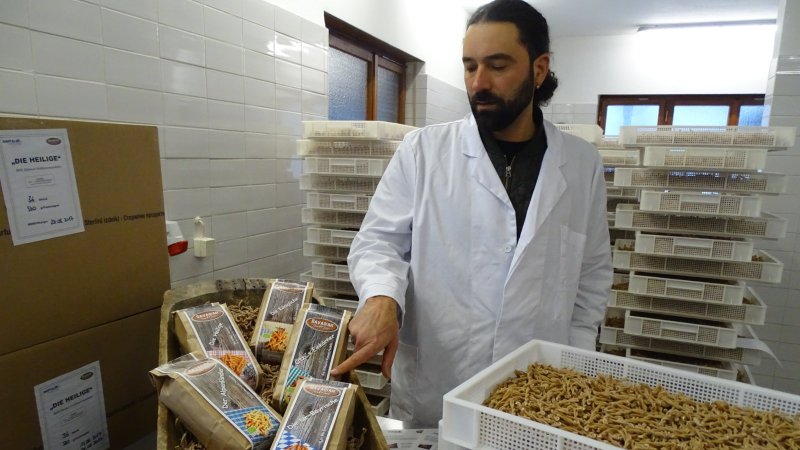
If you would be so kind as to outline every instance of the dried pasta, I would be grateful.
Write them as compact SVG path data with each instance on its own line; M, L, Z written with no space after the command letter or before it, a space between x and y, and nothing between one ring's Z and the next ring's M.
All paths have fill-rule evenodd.
M590 377L569 369L560 369L537 363L529 366L527 371L516 371L515 376L498 385L484 402L486 406L628 449L668 448L673 449L737 449L748 448L771 449L800 449L800 415L791 417L775 412L762 412L730 405L722 401L706 403L698 402L685 395L669 393L662 388L618 380L606 375Z

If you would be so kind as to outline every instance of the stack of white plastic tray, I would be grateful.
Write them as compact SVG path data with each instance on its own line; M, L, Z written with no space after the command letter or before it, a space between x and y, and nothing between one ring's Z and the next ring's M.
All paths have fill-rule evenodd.
M565 133L574 135L594 144L598 144L602 141L603 133L602 128L595 124L555 124L556 128Z

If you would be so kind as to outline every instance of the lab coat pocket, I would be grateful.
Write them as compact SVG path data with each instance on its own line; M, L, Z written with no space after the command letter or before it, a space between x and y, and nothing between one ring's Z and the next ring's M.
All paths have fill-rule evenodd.
M556 311L556 319L569 320L572 315L572 311L578 291L584 250L586 239L586 235L572 230L566 225L561 225L561 244L560 249L558 297L560 306Z

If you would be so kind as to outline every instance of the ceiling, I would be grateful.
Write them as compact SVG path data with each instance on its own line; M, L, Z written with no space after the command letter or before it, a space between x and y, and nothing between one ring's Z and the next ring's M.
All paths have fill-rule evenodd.
M526 0L543 14L548 21L551 36L574 36L626 34L635 32L638 26L645 25L687 23L777 19L778 0ZM489 0L455 0L462 3L464 7L470 14L479 6Z

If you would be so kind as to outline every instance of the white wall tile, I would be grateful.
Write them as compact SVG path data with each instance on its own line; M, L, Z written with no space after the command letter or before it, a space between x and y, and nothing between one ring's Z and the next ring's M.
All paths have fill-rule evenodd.
M205 7L204 12L205 36L242 47L242 19L212 8Z
M251 133L245 133L245 138L246 158L275 158L277 146L275 134Z
M768 92L772 92L772 95L797 95L800 91L800 79L797 75L783 74L779 74L769 79L774 82L774 87L773 91L766 90Z
M247 188L243 186L238 187L219 187L210 189L210 195L213 214L220 214L246 211L247 197Z
M104 120L108 118L106 88L104 84L66 79L64 78L35 75L39 114L50 116Z
M169 258L170 272L173 286L179 286L192 283L195 283L204 279L214 279L213 274L213 258L196 258L191 250Z
M328 29L322 26L312 22L306 19L302 19L301 30L301 40L305 43L324 48L328 46Z
M275 57L281 59L286 60L300 65L302 61L302 50L301 43L299 39L292 38L279 33L275 33Z
M249 105L245 105L245 125L246 131L252 132L269 133L274 134L276 129L276 113L274 109L265 108Z
M263 0L244 0L244 12L243 16L246 21L250 21L262 26L274 29L275 17L275 6Z
M242 265L247 263L247 252L246 239L241 239L218 242L216 246L216 253L213 258L215 271L219 269Z
M305 230L302 228L291 228L293 229L281 230L276 233L279 235L277 251L279 255L295 251L302 246L302 241L304 237ZM292 271L297 269L296 267L289 267L285 270Z
M250 277L276 278L275 274L279 269L280 262L276 255L264 258L256 259L249 263L248 264L248 273Z
M194 65L205 66L205 41L202 36L167 26L161 25L158 28L159 38L160 56L163 58Z
M304 91L309 91L321 94L327 94L326 73L318 70L303 66L301 69L301 86Z
M164 124L171 125L193 127L208 127L207 104L207 100L203 98L191 97L188 96L163 93L164 105Z
M240 103L226 102L214 100L208 100L208 111L209 127L224 130L229 130L244 131L244 105Z
M4 70L0 69L0 84L3 88L0 91L0 112L15 114L37 114L38 110L34 77L32 74L20 72Z
M302 79L301 72L301 66L290 62L279 59L275 59L275 79L276 83L295 88L301 88Z
M302 226L301 215L302 205L300 206L293 206L277 208L274 209L276 230L282 230L300 227Z
M275 61L274 57L249 50L244 50L244 73L246 76L266 81L275 82Z
M35 30L66 37L102 44L101 17L101 9L98 5L94 5L75 0L30 0L29 8L30 20L30 27Z
M108 86L108 116L110 120L125 122L149 124L159 124L163 123L163 106L162 93L160 92L116 86Z
M103 8L102 13L102 21L103 43L106 46L134 52L151 56L158 56L158 25L154 22Z
M800 96L795 91L794 95L774 95L772 105L771 114L778 116L800 116Z
M303 160L299 159L276 159L275 164L275 177L276 183L295 183L299 181L299 178L302 173Z
M245 238L247 237L247 217L246 213L243 212L239 213L235 213L212 216L213 223L214 235L215 239L223 241L225 240Z
M99 45L42 33L32 32L31 40L34 70L39 74L59 76L88 81L103 82L105 78L103 48Z
M222 159L245 158L245 138L244 133L233 131L209 130L208 135L209 155L211 158Z
M236 17L243 17L243 0L202 0L204 4L227 13Z
M214 279L224 279L245 278L249 277L249 271L248 264L244 263L244 264L235 265L235 266L218 269L215 268L214 275ZM216 268L216 261L215 266Z
M159 128L159 139L165 143L165 156L169 158L209 158L208 135L208 131L204 129L173 127L163 126Z
M302 47L302 65L314 69L324 72L327 72L327 57L328 51L324 49L303 42Z
M327 115L328 109L328 100L327 96L318 94L312 92L302 91L302 112L305 114L312 114L320 116L324 116Z
M273 108L276 106L276 87L274 83L259 80L251 78L245 78L244 82L245 96L244 94L245 103L249 105L253 105L262 107Z
M275 159L247 159L246 171L247 175L246 180L248 184L275 184Z
M247 228L249 236L257 236L261 234L271 232L275 230L275 220L276 216L273 209L264 209L264 210L250 211L246 212L247 218Z
M163 24L201 35L204 33L203 6L195 1L189 0L158 0L159 23Z
M275 133L298 137L302 135L302 119L300 114L293 112L276 110L275 113L276 116L275 121Z
M164 195L166 217L170 220L190 219L199 216L206 216L211 215L211 205L210 188L197 188L190 189L165 190ZM184 238L192 234L184 234Z
M301 90L281 85L276 85L275 108L278 110L296 112L301 112L302 107Z
M276 6L275 11L275 30L280 33L298 39L302 38L302 18L290 12Z
M207 94L209 99L213 99L240 103L244 103L245 96L244 81L242 76L229 73L212 70L208 69L206 73L207 83Z
M239 47L212 39L206 39L205 43L206 51L206 64L208 68L231 73L239 75L243 75L244 59L243 49Z
M269 55L274 55L275 49L275 33L272 29L247 21L243 21L243 45L246 49Z
M208 180L211 187L228 187L245 185L247 180L246 174L247 170L246 161L242 159L212 159L210 162L210 175Z
M276 136L277 153L276 154L276 158L290 159L298 157L297 153L296 146L297 137L284 135Z
M0 24L0 68L30 71L33 69L33 60L31 52L31 31L27 29L14 26Z
M269 208L273 208L275 205L275 184L266 184L262 185L249 185L245 187L247 192L247 201L246 206L247 210L255 210Z
M781 325L780 342L784 343L795 344L800 344L800 329L795 325Z
M29 8L29 0L3 0L0 4L0 22L23 27L29 27L29 16L28 12Z
M154 21L158 21L158 0L139 0L135 1L123 0L101 0L100 4L105 7L129 14L138 17Z
M305 202L305 197L299 187L299 183L280 183L276 185L276 191L275 206L278 207L290 206L302 204Z
M104 48L105 70L105 78L107 83L117 85L155 90L161 90L161 67L159 59L151 57L114 49Z
M208 159L202 158L182 158L180 159L170 158L164 160L162 166L165 173L164 180L164 190L199 188L209 187L210 167ZM188 236L184 235L185 239Z
M277 254L278 241L281 236L275 232L262 233L264 234L251 235L247 241L248 255L252 258L264 258Z
M200 97L206 97L206 83L205 70L200 67L162 59L161 63L162 87L165 92Z

